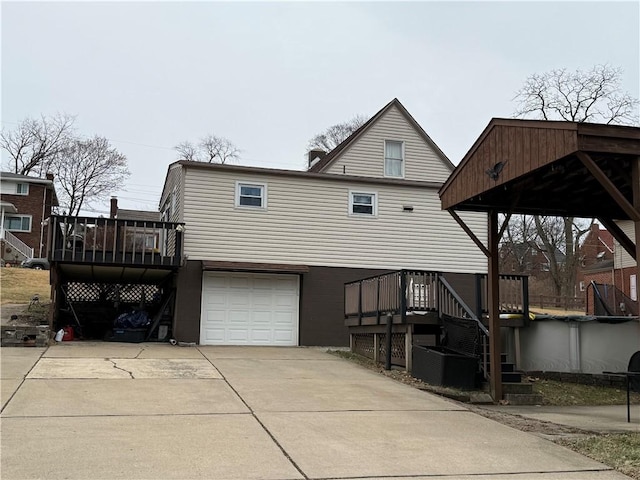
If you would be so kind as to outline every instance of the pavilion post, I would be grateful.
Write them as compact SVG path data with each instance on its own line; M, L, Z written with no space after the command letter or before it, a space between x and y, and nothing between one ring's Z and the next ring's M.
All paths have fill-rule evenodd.
M632 160L631 179L632 177L633 207L640 212L640 156L639 156ZM636 299L640 298L638 290L638 284L637 280L640 279L640 221L636 220L634 223L635 236L636 280Z
M488 302L489 324L490 368L490 385L492 398L496 402L502 401L501 354L501 343L499 309L499 273L498 250L499 239L498 214L496 210L489 211L488 228L488 247L489 252L488 261Z

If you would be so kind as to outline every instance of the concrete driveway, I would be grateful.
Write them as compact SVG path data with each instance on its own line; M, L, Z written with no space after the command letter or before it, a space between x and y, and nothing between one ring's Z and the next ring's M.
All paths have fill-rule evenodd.
M71 342L45 348L2 348L1 466L3 479L326 479L373 479L378 478L471 479L536 480L541 479L584 480L628 478L603 465L539 437L521 432L474 414L458 404L406 386L317 349L253 347L175 347L164 344L131 344Z

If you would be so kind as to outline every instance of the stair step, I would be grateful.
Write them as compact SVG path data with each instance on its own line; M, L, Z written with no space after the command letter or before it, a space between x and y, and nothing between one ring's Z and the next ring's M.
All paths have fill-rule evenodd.
M500 371L503 373L512 373L516 371L516 366L512 363L502 363L500 366ZM488 365L488 369L490 373L491 371L491 365Z
M502 396L505 402L510 405L538 405L542 404L542 395L532 393L528 394L520 393L507 393Z
M502 363L501 366L501 371L504 372L514 372L515 370L515 365L512 363Z
M503 382L503 394L533 394L533 384L529 383L507 382Z
M522 374L521 373L513 372L502 372L502 382L508 382L517 383L521 382L522 378Z

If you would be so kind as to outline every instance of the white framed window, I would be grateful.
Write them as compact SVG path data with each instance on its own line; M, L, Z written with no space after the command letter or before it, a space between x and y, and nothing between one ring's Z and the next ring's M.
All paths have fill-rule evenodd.
M32 217L29 215L5 215L4 222L4 229L9 231L22 232L31 232L31 227Z
M17 183L16 186L16 194L19 195L23 195L25 196L29 194L29 184L27 183Z
M350 191L349 198L349 215L366 216L377 216L377 194L373 192L368 192Z
M404 142L401 141L385 140L385 152L384 175L386 177L404 178Z
M638 298L637 293L637 277L634 273L633 275L630 275L630 296L631 300L636 301L637 301Z
M582 292L586 291L585 290L585 283L584 281L580 281L579 284L579 290Z
M243 207L261 209L266 209L266 194L267 190L265 184L257 183L252 183L236 182L236 207Z

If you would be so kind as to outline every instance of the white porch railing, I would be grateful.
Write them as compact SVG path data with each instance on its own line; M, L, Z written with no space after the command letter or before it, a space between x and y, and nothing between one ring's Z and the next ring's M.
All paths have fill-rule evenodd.
M2 232L1 238L10 246L17 251L26 258L33 258L34 249L30 247L19 239L13 234L5 229Z

